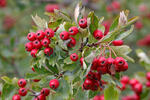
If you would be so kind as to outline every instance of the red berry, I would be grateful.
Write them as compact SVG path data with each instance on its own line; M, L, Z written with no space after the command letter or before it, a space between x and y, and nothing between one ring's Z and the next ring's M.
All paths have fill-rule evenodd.
M111 22L109 21L105 21L102 23L105 28L104 36L106 36L108 33L110 28Z
M115 40L111 43L115 46L119 46L123 45L123 40Z
M129 82L129 77L127 76L123 76L120 81L122 82L120 83L128 84Z
M36 34L32 32L30 33L28 33L27 38L29 41L34 41L36 38Z
M7 3L6 0L0 0L0 8L1 8L5 7Z
M13 96L12 99L13 100L21 100L21 99L20 95L17 94Z
M35 72L34 66L33 68L32 66L32 71Z
M54 31L52 29L48 28L45 30L45 34L46 36L52 38L50 37L54 37Z
M119 10L120 8L120 3L117 1L113 1L112 4L111 4L114 9Z
M25 44L25 47L26 51L31 51L33 48L33 43L31 42L29 42Z
M104 95L98 95L94 97L93 100L104 100Z
M53 79L51 80L50 80L49 84L50 88L55 89L57 89L59 85L59 81L57 79Z
M41 43L44 47L48 47L51 41L47 38L44 38Z
M100 57L98 60L98 65L101 66L106 66L107 62L106 58L104 57Z
M131 79L129 82L129 83L132 87L138 83L139 83L139 81L135 79Z
M81 66L83 66L83 64L84 58L82 57L81 56L80 61Z
M135 28L139 30L143 28L143 25L141 21L137 21L135 24Z
M47 4L45 7L45 11L48 12L53 13L54 11L54 9L59 9L59 5L57 4Z
M91 79L85 79L84 84L84 86L90 89L92 87L93 83Z
M43 88L41 91L41 95L48 96L50 94L50 90L47 88Z
M64 31L60 33L60 38L63 40L65 40L69 39L69 33L66 31Z
M66 45L71 48L75 46L76 44L76 40L72 37L68 38L70 39L70 42Z
M101 74L98 72L94 72L94 78L93 79L100 81L101 79Z
M128 68L128 63L126 61L125 64L121 67L121 71L126 71Z
M107 13L108 12L112 12L113 11L113 7L111 5L107 5L106 8Z
M24 87L26 86L26 80L24 79L19 79L18 82L18 86L23 88Z
M150 81L147 81L146 83L146 87L150 87Z
M121 82L122 86L121 89L122 91L126 89L126 84L122 83Z
M33 100L46 100L46 96L42 95L40 95Z
M41 80L39 79L33 79L33 82L39 82Z
M40 41L38 40L34 40L33 43L33 47L37 48L35 49L40 49L42 46Z
M147 80L150 81L150 72L147 72L146 75Z
M114 59L110 57L111 58L107 58L107 61L106 61L108 65L110 65L114 64L115 59L114 61Z
M19 95L24 96L26 96L27 92L28 91L24 88L20 88L19 91Z
M45 33L41 30L40 30L36 32L36 38L40 40L41 40L45 37Z
M35 58L38 51L37 49L33 49L30 54L31 54L31 56Z
M108 70L107 66L98 66L97 69L98 72L102 74L106 74L108 71Z
M93 35L95 39L100 40L103 36L103 35L102 31L97 29L97 30L94 31Z
M122 66L126 63L125 62L124 58L120 57L116 57L115 60L115 62L114 62L116 66Z
M79 21L79 26L82 28L86 28L87 26L87 19L85 18L81 19Z
M143 87L141 83L138 83L133 86L133 90L138 94L139 94L143 91L142 90Z
M92 86L91 89L93 91L97 91L99 86L99 82L98 81L94 81Z
M75 53L74 53L70 55L70 59L73 61L77 61L78 59L78 55Z
M90 70L86 76L86 78L90 79L94 79L94 72L91 71Z
M44 53L49 56L53 54L53 48L49 47L44 49Z
M100 59L94 58L92 62L91 69L92 70L96 70L98 66L99 60Z
M74 27L69 28L69 34L72 35L76 35L79 31L77 27L73 26Z

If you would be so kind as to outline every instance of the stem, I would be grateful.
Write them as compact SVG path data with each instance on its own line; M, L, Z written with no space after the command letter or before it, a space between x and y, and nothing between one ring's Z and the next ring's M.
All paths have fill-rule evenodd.
M112 51L115 56L116 58L117 56L114 50L111 48Z
M109 45L107 45L109 49L109 57L111 58L112 57L111 54L111 49Z

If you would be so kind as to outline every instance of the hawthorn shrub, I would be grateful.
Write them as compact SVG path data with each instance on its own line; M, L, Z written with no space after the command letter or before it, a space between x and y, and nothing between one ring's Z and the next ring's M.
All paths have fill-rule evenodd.
M128 45L124 45L123 39L124 39L133 32L134 27L133 23L138 19L138 17L128 18L129 11L128 10L120 12L120 13L113 22L108 31L107 27L103 23L104 17L97 17L93 11L86 15L84 13L84 9L79 2L76 7L74 13L74 19L67 14L58 9L44 13L49 17L49 21L39 17L38 15L32 16L32 18L37 27L31 29L27 36L27 42L25 45L25 49L33 58L31 62L31 66L33 71L32 73L26 73L25 77L20 79L15 78L11 79L5 76L1 78L6 82L4 83L1 96L3 100L33 100L84 100L88 100L93 98L93 100L118 100L121 98L124 100L140 100L142 93L143 85L135 79L136 82L133 86L132 83L127 76L122 78L121 77L123 73L128 69L128 62L134 62L134 60L127 55L132 51ZM119 97L121 91L125 90L127 84L130 84L135 93L134 97L137 99L130 99L129 97ZM120 5L116 2L113 2L112 6L114 10L115 9L120 9ZM149 73L146 78L149 79ZM146 84L149 86L149 83ZM117 8L115 8L117 4Z

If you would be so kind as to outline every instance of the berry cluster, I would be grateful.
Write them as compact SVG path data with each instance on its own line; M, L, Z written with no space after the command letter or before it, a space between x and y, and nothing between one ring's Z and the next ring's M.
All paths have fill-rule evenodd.
M49 45L51 42L51 38L54 37L54 31L52 29L48 28L44 31L46 32L41 31L43 30L39 30L35 33L31 32L32 33L28 33L27 38L30 42L26 43L25 45L26 51L30 52L32 57L36 57L37 51L42 49L43 46L44 48L44 53L48 56L50 56L53 52L53 47L52 49Z

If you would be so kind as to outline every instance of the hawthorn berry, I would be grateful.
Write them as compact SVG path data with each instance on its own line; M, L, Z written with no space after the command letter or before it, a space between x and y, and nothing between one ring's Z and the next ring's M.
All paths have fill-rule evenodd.
M112 5L107 5L106 8L107 13L108 12L112 12L113 10L113 9Z
M114 9L119 10L120 8L121 7L119 2L117 1L113 1L111 4L113 8Z
M126 61L125 64L119 69L122 71L126 71L128 68L128 63Z
M114 59L110 57L111 58L107 58L107 61L106 61L108 65L110 65L114 64L115 59L114 61Z
M116 57L115 60L115 62L114 62L116 66L122 66L126 63L125 62L124 58L120 57Z
M0 8L1 8L5 7L7 3L6 0L0 0Z
M21 99L20 95L17 94L13 96L12 99L13 100L21 100Z
M51 80L50 80L49 84L50 88L55 89L57 89L59 86L59 81L57 79L53 79Z
M45 33L46 37L50 37L50 38L54 37L54 31L52 29L48 28L45 30Z
M122 83L121 82L122 86L120 89L122 90L122 91L126 89L126 84Z
M53 54L53 48L49 47L48 47L44 49L44 53L49 56Z
M96 70L98 66L99 60L98 58L94 58L92 62L91 69L92 70Z
M100 40L103 36L103 35L102 31L97 29L97 31L96 29L93 33L94 38L98 40Z
M102 74L106 74L108 71L108 70L107 66L98 66L96 70Z
M41 46L48 47L51 41L47 38L44 38L41 43L43 45Z
M46 96L42 95L40 95L35 98L33 99L36 100L46 100Z
M19 79L18 82L18 86L23 88L24 87L25 87L27 82L26 81L25 79Z
M96 95L98 96L94 96L93 100L104 100L104 95Z
M81 19L79 21L79 26L82 28L86 28L87 26L87 19L85 18Z
M63 40L65 40L69 39L69 33L66 31L64 31L60 33L60 38Z
M70 55L70 59L73 61L77 61L78 59L78 55L75 53L74 53Z
M135 28L139 30L143 28L143 25L141 21L137 21L135 24Z
M76 40L72 37L68 38L70 39L70 42L66 45L71 48L75 46L76 44Z
M84 58L82 57L81 56L80 61L81 66L83 66L83 64Z
M33 43L31 42L29 42L25 44L25 47L26 51L31 51L33 48Z
M45 33L41 30L38 30L36 33L36 38L40 40L41 40L45 37Z
M34 66L33 68L32 66L32 71L35 72Z
M129 83L132 87L138 83L140 82L138 80L133 78L133 79L130 80Z
M35 49L40 49L42 46L40 41L38 40L34 40L33 43L33 47L37 48Z
M39 82L41 80L39 79L33 79L33 82Z
M107 62L106 58L104 57L100 57L98 60L98 65L101 66L106 66Z
M28 91L24 88L20 88L19 91L19 95L24 96L26 96L27 92Z
M31 53L30 53L32 57L34 57L35 58L38 51L37 49L32 49Z
M92 87L93 83L94 82L90 79L85 79L84 84L85 87L89 89Z
M99 82L98 81L94 81L92 87L90 89L93 91L97 91L99 86Z
M40 95L48 96L50 94L50 90L47 88L43 88L40 93L42 94Z
M45 11L48 12L53 13L55 9L59 9L59 5L57 4L47 4L45 7Z
M115 40L111 43L115 46L119 46L123 45L123 40Z
M127 76L123 76L120 81L122 82L120 83L128 84L129 82L129 77Z
M142 90L143 87L141 83L138 83L133 86L133 90L138 94L139 94L143 91Z
M146 83L146 87L150 87L150 81L147 81Z
M86 76L86 78L90 79L94 79L94 72L91 71L90 70Z
M69 34L72 35L76 35L79 31L77 27L76 26L72 26L74 27L69 28Z
M36 34L32 32L30 33L28 33L27 38L29 41L34 41L36 38Z
M147 80L150 81L150 72L147 72L146 75Z
M98 72L94 72L93 75L94 73L94 78L92 79L100 81L101 79L101 74Z

